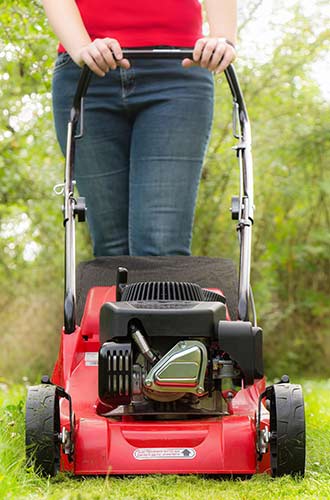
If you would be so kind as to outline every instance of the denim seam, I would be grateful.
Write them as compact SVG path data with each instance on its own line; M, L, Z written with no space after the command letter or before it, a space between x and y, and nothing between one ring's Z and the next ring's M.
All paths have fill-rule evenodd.
M89 179L89 178L93 179L107 177L113 176L121 173L125 171L125 169L119 169L121 170L116 170L109 172L104 172L97 174L93 173L84 175L80 175L80 179Z
M122 68L120 68L121 85L122 95L122 99L125 101L129 95L133 93L135 91L136 85L135 76L135 72L133 68L126 70Z
M195 223L196 212L197 204L197 200L202 174L204 168L205 160L206 155L210 141L212 133L213 114L212 112L212 117L211 122L209 126L209 128L204 140L204 146L202 164L200 169L199 178L197 185L195 185L194 193L194 197L195 201L194 206L192 217L190 234L189 243L189 248L191 249L192 242L193 238L193 230ZM213 110L214 108L214 103L213 105Z
M71 62L73 62L68 53L67 56L68 58L64 60L64 61L59 64L56 65L56 62L55 64L53 72L53 74L57 74L55 73L60 70L64 67L66 66Z
M129 255L134 255L134 253L132 253L132 229L131 218L132 220L131 213L132 202L131 189L131 171L129 167L128 180L128 226L127 224L128 230L128 235L127 239L128 243L128 251Z

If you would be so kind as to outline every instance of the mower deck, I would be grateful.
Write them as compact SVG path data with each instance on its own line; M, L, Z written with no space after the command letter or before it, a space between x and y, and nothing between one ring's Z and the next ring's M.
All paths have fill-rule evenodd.
M253 418L245 416L236 416L186 422L178 421L170 422L118 422L100 418L82 418L78 421L76 431L76 450L77 459L74 465L74 473L78 475L97 474L143 474L156 473L179 474L254 474L257 468L254 437L255 433ZM237 449L244 449L244 453L237 453Z
M64 388L72 399L75 422L75 439L74 462L70 463L66 456L62 454L61 469L73 471L75 475L169 473L190 474L218 474L249 475L266 469L270 458L264 457L262 462L257 462L256 445L256 424L255 417L259 396L265 389L264 379L258 381L253 385L239 391L234 396L228 411L223 411L221 416L211 416L206 418L196 410L196 415L172 415L168 409L161 420L152 415L126 415L115 418L103 414L110 410L98 400L98 375L97 356L99 348L99 310L104 302L115 300L116 287L94 287L89 292L81 325L72 335L62 334L60 354L52 379L53 383ZM70 431L69 406L67 400L61 398L60 403L61 425Z

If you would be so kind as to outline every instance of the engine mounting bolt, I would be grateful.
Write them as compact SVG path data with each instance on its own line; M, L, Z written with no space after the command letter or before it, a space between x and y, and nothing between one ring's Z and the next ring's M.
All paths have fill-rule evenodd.
M204 388L202 387L198 387L197 390L198 395L199 394L203 394L204 392Z
M145 385L148 387L152 386L152 381L150 379L146 379L148 380L145 380Z

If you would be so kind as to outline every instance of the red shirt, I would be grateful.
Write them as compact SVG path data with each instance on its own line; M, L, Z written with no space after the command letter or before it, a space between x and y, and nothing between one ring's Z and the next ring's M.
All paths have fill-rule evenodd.
M117 39L123 47L138 47L163 45L187 47L193 47L196 40L202 36L202 24L201 3L197 0L76 0L76 2L87 30L92 39L108 37ZM64 48L60 46L59 50L63 52Z

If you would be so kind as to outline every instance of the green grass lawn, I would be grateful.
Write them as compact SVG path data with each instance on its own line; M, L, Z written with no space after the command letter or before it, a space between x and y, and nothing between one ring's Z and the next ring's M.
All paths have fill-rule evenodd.
M200 476L132 476L121 478L115 477L82 479L60 474L54 479L40 478L31 471L26 471L24 467L24 411L26 388L22 386L11 386L4 383L0 384L0 500L7 499L102 500L106 499L121 500L152 500L189 499L193 500L250 499L267 500L287 498L302 499L330 499L330 380L326 381L304 381L303 386L306 407L307 429L307 462L306 475L303 480L295 480L288 477L273 479L267 476L256 476L246 481L219 480Z

